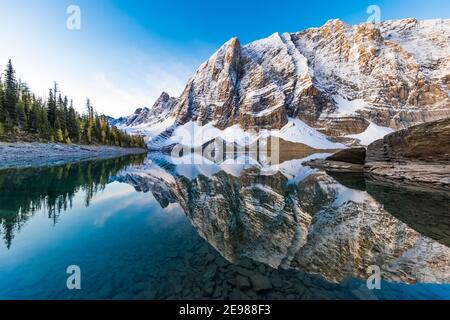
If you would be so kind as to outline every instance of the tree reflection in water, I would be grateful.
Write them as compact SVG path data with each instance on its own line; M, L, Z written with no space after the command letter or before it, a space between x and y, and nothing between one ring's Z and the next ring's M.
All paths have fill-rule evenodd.
M27 221L38 211L46 210L50 219L56 224L61 213L71 208L73 199L76 193L80 191L85 191L85 206L89 206L92 198L97 192L102 191L109 182L111 177L115 175L121 170L129 166L142 164L146 155L133 155L111 159L86 161L49 167L17 169L9 169L0 171L0 232L9 250L15 232L20 230Z

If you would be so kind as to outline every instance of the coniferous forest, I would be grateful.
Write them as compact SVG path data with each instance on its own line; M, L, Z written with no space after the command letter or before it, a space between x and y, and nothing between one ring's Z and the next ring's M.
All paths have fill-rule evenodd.
M108 124L106 116L96 113L89 98L86 102L86 111L80 115L74 108L72 100L70 100L60 92L56 83L49 91L48 98L39 97L32 93L27 84L17 79L11 60L9 60L4 73L0 75L0 141L45 141L69 144L75 143L80 144L93 144L126 147L146 147L143 137L130 135Z

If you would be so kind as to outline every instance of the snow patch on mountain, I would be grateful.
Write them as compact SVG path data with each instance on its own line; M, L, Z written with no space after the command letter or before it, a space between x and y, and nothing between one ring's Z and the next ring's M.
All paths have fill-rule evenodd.
M438 78L442 76L444 70L437 68L428 68L440 60L447 61L446 65L449 66L450 44L450 25L449 20L437 19L432 19L420 21L413 19L403 19L401 20L389 20L380 24L380 30L387 39L402 46L406 51L413 55L414 59L422 66L428 66L425 68L421 68L421 72L432 78Z
M302 143L316 149L342 149L347 147L340 143L331 142L326 135L322 134L317 130L309 126L305 123L299 119L289 118L289 123L280 130L271 130L270 132L272 136L281 138L284 140L298 143Z
M219 138L229 143L235 143L239 146L243 146L251 144L259 139L266 139L270 137L277 137L287 141L301 143L316 149L341 149L346 147L345 145L328 140L327 136L321 133L315 129L310 127L301 120L290 118L288 124L279 130L244 131L239 125L235 125L222 130L217 128L211 123L201 126L195 122L191 121L183 125L177 127L173 133L171 138L166 142L167 145L176 144L180 144L187 147L199 147L212 140Z
M368 128L362 133L353 135L348 135L349 139L350 138L358 139L362 145L368 145L375 141L383 138L394 131L392 128L379 126L372 122L370 122L370 124Z
M133 132L135 133L140 132L145 136L147 141L151 140L165 131L169 128L174 125L176 120L172 117L159 121L149 123L145 123L132 127L120 127L118 128L129 132Z
M334 114L331 116L351 116L356 114L356 112L369 106L363 99L348 100L345 98L341 96L336 96L335 95L334 100L336 103L338 108Z

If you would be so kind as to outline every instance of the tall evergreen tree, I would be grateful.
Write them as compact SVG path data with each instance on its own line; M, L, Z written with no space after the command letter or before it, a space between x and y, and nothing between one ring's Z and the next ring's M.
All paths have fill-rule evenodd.
M68 111L68 115L67 128L69 136L72 142L78 141L79 137L79 123L77 114L73 106L73 101L70 101L70 106Z
M21 99L20 98L16 104L17 123L22 129L26 129L27 125L27 119L25 109L24 101Z
M3 106L5 113L6 122L10 130L17 122L16 110L17 96L17 91L18 87L17 82L15 76L15 71L12 65L11 59L10 61L9 59L5 72L4 104Z
M28 131L32 133L39 133L39 125L38 125L40 114L40 107L38 102L34 96L33 98L32 105L31 109L29 113L28 122Z
M40 105L39 110L40 108L39 116L38 131L42 138L49 140L52 134L52 131L48 120L48 116L47 109L43 105L41 101L39 104Z
M92 107L90 99L87 99L86 102L86 107L88 115L89 120L91 120L91 122L94 118L94 114L93 107Z
M65 96L62 102L62 114L63 114L62 118L64 130L68 131L68 120L69 116L68 111L68 100L67 96Z
M49 92L49 96L47 104L48 113L47 111L48 121L51 127L54 127L56 122L57 116L57 110L56 101L54 97L54 94L53 89L50 89Z
M4 92L3 85L1 77L0 78L0 123L6 122L5 121L4 103Z

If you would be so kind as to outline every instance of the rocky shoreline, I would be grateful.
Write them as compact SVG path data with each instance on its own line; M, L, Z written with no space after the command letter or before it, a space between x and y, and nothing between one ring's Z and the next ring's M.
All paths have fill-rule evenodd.
M395 181L410 185L423 186L427 186L431 188L439 189L450 190L450 165L439 164L417 163L412 162L410 163L387 164L383 163L372 163L365 167L365 174L376 177L379 179L386 179Z
M352 148L340 151L325 160L314 160L303 163L309 166L323 169L327 171L361 172L379 179L385 179L418 186L425 186L437 189L450 190L450 118L426 123L393 133L369 145L363 156L361 148Z
M0 142L0 169L20 168L33 167L38 167L52 165L56 165L84 160L113 158L127 155L138 154L145 154L147 150L140 148L126 148L110 146L82 145L71 145L51 143L26 143L22 142L14 143Z

